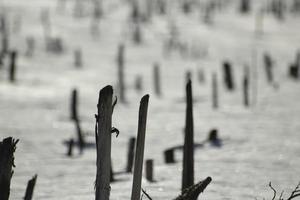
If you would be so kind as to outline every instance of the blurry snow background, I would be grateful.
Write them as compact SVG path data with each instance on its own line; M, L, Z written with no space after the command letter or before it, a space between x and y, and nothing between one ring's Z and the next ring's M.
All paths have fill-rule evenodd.
M95 159L95 149L87 149L82 156L78 154L76 149L74 158L66 157L67 146L63 145L63 141L75 136L75 126L69 119L69 106L71 89L77 87L79 91L79 113L84 131L90 135L89 141L94 141L94 131L96 107L99 90L107 84L117 85L117 70L116 59L118 46L122 41L125 45L125 77L128 105L117 104L113 117L113 125L121 131L119 138L113 137L112 155L114 172L123 171L126 164L127 144L130 136L136 136L139 101L143 94L149 93L150 97L145 152L145 159L154 159L154 175L157 182L151 184L144 179L142 186L153 199L159 200L175 198L180 192L181 184L181 153L176 154L177 163L173 165L165 165L163 158L163 150L183 143L183 134L185 110L184 94L185 74L188 69L192 72L194 104L195 141L200 142L206 139L208 132L213 128L217 128L221 137L226 139L225 145L219 149L208 146L195 151L195 182L211 176L213 180L204 193L200 195L201 199L211 200L268 198L272 197L272 192L267 186L270 180L278 191L285 190L286 195L300 181L300 122L300 83L287 78L288 65L295 61L295 55L300 46L300 16L289 12L281 22L268 13L263 20L263 35L255 35L255 15L267 1L254 0L251 14L241 15L238 11L238 0L223 1L224 8L213 15L211 24L204 24L201 6L193 8L192 14L184 15L178 6L178 1L167 1L170 7L166 15L155 14L149 23L143 24L141 28L143 41L138 45L133 43L129 17L130 13L129 3L124 0L107 0L103 2L103 15L99 23L99 34L91 35L91 23L92 1L81 1L84 9L81 17L74 17L74 7L77 0L67 0L65 9L60 10L56 0L0 0L1 13L5 13L9 22L10 36L10 47L18 51L17 70L17 81L14 85L7 81L7 64L0 69L0 139L9 136L20 139L15 156L15 167L11 187L11 199L23 199L27 182L36 172L38 177L33 199L43 199L82 200L94 198L94 183L96 170ZM185 58L175 51L166 57L163 51L163 43L170 35L170 24L176 25L181 40L190 45L194 45L200 55ZM248 108L243 107L242 90L242 76L245 65L249 66L252 72L256 66L258 76L256 104ZM51 35L63 39L64 52L60 54L45 52L44 34L40 17L43 10L48 10L52 26ZM116 200L130 199L132 175L116 175L119 181L111 184L111 199ZM221 69L224 59L232 62L237 89L231 93L224 89ZM262 55L267 51L275 61L274 75L277 87L270 86L266 81ZM211 75L214 71L218 73L220 95L220 109L213 110L211 104ZM163 96L159 99L154 93L152 67L155 62L160 63ZM79 69L74 67L73 51L80 47L83 55L83 67ZM33 57L25 56L27 37L34 37L36 48ZM135 92L134 81L137 74L143 77L143 92ZM205 83L200 84L196 75L201 68L205 73Z

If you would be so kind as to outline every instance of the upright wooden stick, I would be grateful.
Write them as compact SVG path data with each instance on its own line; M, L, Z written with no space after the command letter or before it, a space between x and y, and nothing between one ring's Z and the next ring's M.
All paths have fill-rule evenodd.
M33 178L28 181L27 187L25 195L24 200L31 200L33 196L34 189L36 182L37 176L36 174Z
M144 148L146 130L146 126L147 116L148 107L149 95L146 95L141 99L139 111L138 130L136 148L135 158L134 169L133 182L132 189L131 200L140 200L141 187L142 173L143 166Z
M182 191L187 188L193 185L194 183L194 146L193 148L194 143L193 116L193 105L192 88L192 84L191 80L188 80L186 87L186 104L187 102L186 111L186 118L184 146L183 157L183 161L182 182Z
M18 140L15 140L11 137L7 138L6 138L1 142L0 143L0 199L3 200L7 200L9 199L10 191L10 185L13 172L12 167L14 167L14 154Z
M113 91L112 86L106 86L100 91L98 105L97 104L98 109L96 133L97 161L97 167L96 184L95 189L96 187L96 191L95 200L108 200L110 195L110 189L111 167L111 134L112 124L111 120L112 116L112 97Z

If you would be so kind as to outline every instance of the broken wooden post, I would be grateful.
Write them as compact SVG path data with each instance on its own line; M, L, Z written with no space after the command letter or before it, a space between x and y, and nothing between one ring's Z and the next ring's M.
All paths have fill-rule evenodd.
M127 173L131 173L132 171L133 164L134 160L134 153L136 140L135 137L131 137L129 141L128 151L127 156L127 162L126 171Z
M82 52L80 48L78 50L77 48L74 52L74 66L77 68L81 68L83 64L82 63Z
M218 89L218 84L217 75L218 74L214 73L212 75L212 105L214 109L217 109L219 106Z
M146 161L146 179L150 182L154 182L153 175L153 159L149 159L147 160Z
M118 48L117 64L118 66L118 82L119 96L120 102L124 103L126 102L125 97L125 88L124 71L124 54L125 48L124 44L120 44Z
M164 151L164 155L165 163L168 164L175 163L174 154L174 149L168 149Z
M161 77L160 73L159 64L157 63L155 63L153 68L154 82L154 87L155 93L159 98L161 95L161 81L160 77Z
M109 200L110 193L111 167L111 141L112 119L112 99L113 91L112 86L107 86L100 90L98 103L97 107L98 109L98 113L97 118L95 138L96 136L97 158L97 169L95 189L96 189L95 200Z
M235 87L233 79L232 67L230 62L226 61L223 64L224 81L224 83L227 89L231 91L234 90Z
M71 120L75 120L78 119L78 109L77 111L78 103L78 93L76 88L75 87L72 91L71 96L71 101L70 108L71 112L70 114L71 116L70 115Z
M37 175L36 175L31 179L29 180L27 186L25 194L24 200L31 200L33 196L34 188L36 183L37 177Z
M250 74L249 69L246 65L244 72L243 85L243 89L244 103L245 107L248 107L249 105L249 80L250 80L249 76Z
M149 95L144 95L146 96L143 96L140 102L139 112L138 127L137 139L134 166L132 191L131 196L131 200L140 200L141 187L142 173L143 166L144 148L145 141L146 127L147 116L148 108Z
M9 199L10 191L10 186L11 180L13 173L12 167L15 167L14 162L14 153L16 148L16 144L17 144L19 140L15 140L11 137L7 137L9 138L5 138L1 143L0 141L0 199L3 200L7 200Z
M17 53L16 51L12 51L10 54L10 63L9 74L9 78L10 82L13 82L11 83L15 82L16 67L16 63Z
M73 155L73 151L74 141L75 140L71 139L68 141L68 149L67 156L71 157Z
M193 104L192 87L192 83L189 79L186 85L186 109L185 130L184 146L183 153L183 161L182 182L182 191L187 188L193 185L194 183L194 137L193 110Z
M264 63L267 79L268 83L273 83L273 61L270 55L266 53L264 55Z

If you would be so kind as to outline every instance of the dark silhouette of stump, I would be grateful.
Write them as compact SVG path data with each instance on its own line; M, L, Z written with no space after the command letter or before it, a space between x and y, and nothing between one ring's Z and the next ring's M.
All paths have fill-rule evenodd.
M194 146L193 148L194 142L194 137L193 110L193 106L192 87L192 83L190 79L187 83L186 88L186 102L187 106L186 106L185 137L184 141L183 160L182 183L182 191L187 188L193 185L194 183Z
M16 78L15 79L16 69L16 63L17 53L16 51L12 51L10 54L10 58L9 77L10 82L13 82L11 83L15 82Z
M290 77L294 79L298 79L300 75L300 50L299 50L296 55L296 58L295 63L291 64L289 69L289 73Z
M221 147L222 145L222 141L219 137L218 134L218 130L216 129L212 129L209 133L207 140L207 142L211 143L209 144L215 147Z
M136 148L135 158L134 165L133 183L132 187L131 200L140 200L141 187L142 173L143 165L144 149L146 130L147 115L148 109L149 95L144 95L146 96L143 96L140 102L139 113L138 126L138 130Z
M224 81L224 83L227 89L230 91L234 90L235 86L233 80L232 66L231 65L228 61L225 61L223 64Z
M269 54L265 54L264 57L264 63L267 79L267 80L269 83L273 83L273 62L271 56Z
M168 149L164 151L165 164L166 163L168 164L175 163L174 154L174 149Z
M152 159L148 159L147 161L146 159L146 179L150 182L154 182L153 173L153 161Z
M134 160L134 154L136 139L133 137L131 137L129 141L128 149L127 158L127 162L126 171L127 173L131 173L132 171L133 164Z
M0 199L3 200L7 200L9 199L10 191L10 185L13 172L12 168L15 167L14 162L14 153L16 149L16 144L17 144L19 140L15 140L11 137L7 137L9 138L5 138L1 143L0 141Z
M250 74L249 69L248 67L245 67L245 69L243 81L243 92L244 106L247 107L250 105L249 96L249 84L250 76L249 78Z
M251 0L240 0L240 12L244 14L249 13L251 9Z
M31 179L29 180L27 186L25 194L24 200L31 200L33 196L34 188L36 183L37 177L37 175L36 175Z
M98 110L98 115L96 115L97 121L95 131L96 129L95 138L96 136L97 158L97 169L95 191L96 189L95 198L97 200L109 200L110 192L110 185L112 172L111 165L111 146L112 114L112 99L113 91L112 86L107 86L100 90L98 104L97 106Z

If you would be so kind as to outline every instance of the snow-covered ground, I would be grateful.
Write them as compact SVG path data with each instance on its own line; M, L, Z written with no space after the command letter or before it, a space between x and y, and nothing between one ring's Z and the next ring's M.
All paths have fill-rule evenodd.
M90 135L89 140L93 141L96 107L99 89L109 84L116 86L117 80L116 58L119 42L125 43L125 76L128 104L117 104L113 117L113 125L121 131L119 138L113 138L112 151L113 167L116 172L125 169L127 145L130 136L136 136L139 101L143 94L149 93L150 97L145 152L145 159L154 159L156 183L150 183L143 179L143 187L155 200L172 199L180 193L181 181L181 153L175 154L178 161L175 165L165 165L163 158L163 151L168 148L183 143L183 134L185 110L184 94L185 72L190 69L193 78L195 140L199 142L205 140L209 131L216 127L225 142L223 148L214 148L207 146L195 151L195 180L201 180L210 175L213 180L200 198L208 200L229 199L252 199L272 196L272 192L267 186L270 180L279 191L284 190L288 193L300 180L299 134L300 126L300 83L287 78L288 65L295 60L295 55L300 43L300 17L289 13L282 23L269 14L263 18L263 35L255 35L255 11L248 15L242 16L237 12L236 1L228 1L228 6L215 14L211 25L204 24L202 15L195 11L187 16L179 12L176 1L168 1L171 8L168 15L154 15L151 22L141 26L143 43L139 45L132 43L128 2L119 0L104 1L104 15L99 24L99 36L91 36L91 1L84 1L85 10L82 18L73 18L74 0L67 0L66 11L57 11L57 0L0 0L1 12L7 14L11 30L10 46L18 51L17 70L17 81L14 85L7 81L7 65L0 70L0 138L11 136L20 139L15 156L15 167L11 187L11 199L19 199L23 197L28 179L37 173L38 177L34 199L72 199L81 200L94 198L95 162L95 149L87 149L82 156L76 153L73 158L66 157L67 148L63 145L63 141L75 136L75 126L69 119L69 106L71 89L75 87L79 88L79 113L84 131ZM175 24L181 40L197 49L201 56L183 58L176 52L166 57L163 51L163 43L169 36L169 24ZM49 9L52 28L52 36L62 37L65 51L61 54L45 52L44 34L40 18L41 10ZM242 103L242 77L245 65L249 66L252 72L257 71L257 82L252 77L251 85L257 85L257 92L251 90L251 98L256 100L256 104L246 109ZM122 174L115 177L120 180L112 184L111 199L129 199L131 193L132 175ZM227 92L222 85L221 63L225 60L230 60L234 68L234 76L237 88L233 93ZM264 52L269 52L275 62L274 75L277 87L268 85L265 76L262 57ZM211 76L212 72L217 72L220 85L220 109L213 110L211 104ZM152 70L154 62L160 62L162 81L162 97L158 98L154 93ZM33 57L25 57L26 37L35 37L36 47ZM77 48L81 48L83 53L83 67L79 69L74 67L73 51ZM143 76L144 92L138 92L133 88L136 75ZM201 68L205 73L205 83L199 83L196 75ZM253 9L258 10L263 1L257 0ZM13 31L13 24L22 23L18 31Z

